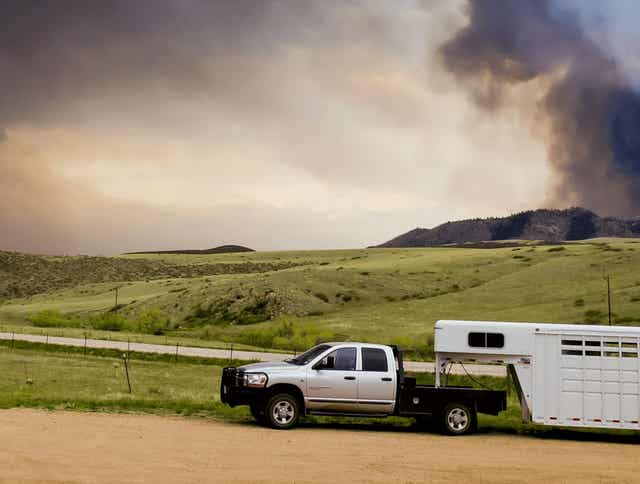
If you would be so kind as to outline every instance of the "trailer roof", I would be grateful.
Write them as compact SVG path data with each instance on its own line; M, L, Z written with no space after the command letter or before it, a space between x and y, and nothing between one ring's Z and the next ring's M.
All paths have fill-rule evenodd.
M640 327L626 326L574 324L519 322L482 321L464 320L437 320L435 326L436 328L448 326L456 326L469 327L475 325L482 326L484 330L491 329L525 329L537 331L572 332L588 332L629 334L640 335Z

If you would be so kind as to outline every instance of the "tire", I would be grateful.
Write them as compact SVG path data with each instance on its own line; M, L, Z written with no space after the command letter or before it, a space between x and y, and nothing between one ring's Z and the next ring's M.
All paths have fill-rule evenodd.
M265 420L272 428L279 429L290 429L296 426L299 419L300 409L299 403L295 397L286 393L282 393L272 396L267 403L265 410Z
M475 432L477 422L477 417L475 411L465 404L459 403L451 403L444 408L441 417L441 430L448 435L463 435Z
M250 409L252 417L260 424L264 424L266 419L265 417L265 413L264 404L252 404L251 406L250 404Z

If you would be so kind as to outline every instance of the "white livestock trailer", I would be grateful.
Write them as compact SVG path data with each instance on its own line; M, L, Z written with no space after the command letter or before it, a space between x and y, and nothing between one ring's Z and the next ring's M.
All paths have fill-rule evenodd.
M438 321L435 326L436 386L440 386L441 377L450 363L469 361L506 364L518 390L523 420L545 425L577 427L610 428L640 430L640 328L607 326L467 321Z

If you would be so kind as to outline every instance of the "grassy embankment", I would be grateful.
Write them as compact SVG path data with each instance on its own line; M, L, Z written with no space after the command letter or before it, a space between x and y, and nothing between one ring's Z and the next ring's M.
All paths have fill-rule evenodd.
M8 330L62 334L130 340L227 347L232 341L236 347L294 350L299 351L323 339L345 339L392 343L415 349L411 358L431 358L434 321L445 318L578 323L602 323L606 321L606 286L602 276L611 274L614 324L640 324L640 241L631 239L611 239L557 246L528 246L493 249L429 248L247 253L243 254L132 256L105 260L114 262L114 271L102 271L103 282L86 283L87 275L78 276L78 267L90 272L91 263L59 260L58 289L4 301L0 308L0 326ZM135 264L134 275L149 272L147 277L118 282L107 279L129 264ZM28 291L28 268L0 266L0 271L12 271ZM114 310L114 286L119 286L119 306ZM250 268L251 272L243 272L234 265ZM38 278L48 278L45 270ZM163 270L174 275L165 278Z

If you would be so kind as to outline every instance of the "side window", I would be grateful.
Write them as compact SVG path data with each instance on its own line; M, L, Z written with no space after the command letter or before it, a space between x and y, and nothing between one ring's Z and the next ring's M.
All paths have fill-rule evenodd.
M470 332L468 335L468 345L471 347L478 347L482 348L486 347L486 333Z
M504 346L504 335L500 333L487 333L487 347L490 348L503 348Z
M384 350L376 348L362 348L362 370L366 371L387 372L388 370L387 356Z
M334 351L327 356L334 356L334 365L332 369L337 370L349 371L356 369L356 348L341 348Z
M483 348L504 348L504 334L500 333L490 333L470 332L468 335L468 344L470 347Z

